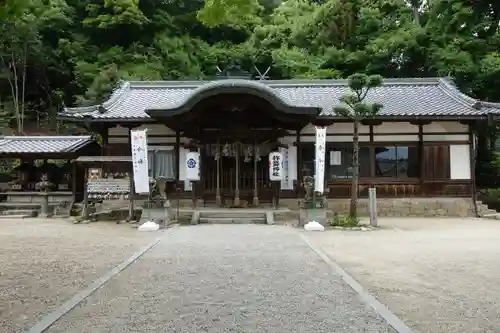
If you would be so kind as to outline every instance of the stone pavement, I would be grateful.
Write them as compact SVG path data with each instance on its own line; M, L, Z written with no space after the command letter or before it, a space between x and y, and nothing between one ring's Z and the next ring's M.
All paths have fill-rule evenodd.
M203 226L175 228L167 231L161 242L68 313L46 331L51 333L110 332L268 332L278 333L309 332L394 332L370 307L362 302L354 291L341 280L299 237L296 230L277 226L241 225L208 225Z

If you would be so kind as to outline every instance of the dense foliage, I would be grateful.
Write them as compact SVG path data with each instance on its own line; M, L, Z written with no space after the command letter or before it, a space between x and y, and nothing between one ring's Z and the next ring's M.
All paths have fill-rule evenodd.
M451 76L464 91L485 100L496 100L495 91L500 84L500 2L492 0L291 0L287 1L271 0L106 0L0 0L0 123L4 129L9 125L17 132L27 131L28 126L49 128L55 126L54 116L63 104L69 105L95 103L104 99L119 78L143 80L205 78L213 76L232 61L237 61L246 69L256 68L263 72L271 65L270 78L328 78L345 77L356 72L394 77Z

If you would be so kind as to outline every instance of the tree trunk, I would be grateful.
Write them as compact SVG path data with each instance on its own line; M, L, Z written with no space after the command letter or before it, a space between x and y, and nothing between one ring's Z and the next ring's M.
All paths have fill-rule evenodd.
M21 124L20 128L22 133L24 133L24 129L25 109L25 92L26 88L27 56L27 42L24 43L22 58L23 56L22 64L23 64L22 68L23 72L22 75L22 79L21 86L22 84L21 97L21 105L20 103L21 109L20 111L21 115L21 119L20 117Z
M359 120L354 120L353 143L352 171L352 178L351 199L350 203L349 216L352 218L356 218L357 216L358 194L359 174L359 123Z

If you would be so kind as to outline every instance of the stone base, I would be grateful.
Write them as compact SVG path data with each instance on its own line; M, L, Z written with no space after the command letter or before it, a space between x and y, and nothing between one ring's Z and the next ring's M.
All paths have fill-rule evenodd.
M324 209L314 209L316 210L308 209L300 209L299 222L299 226L301 227L308 223L308 222L315 221L326 227L328 224L328 211Z
M299 205L300 209L311 209L314 207L317 209L322 209L327 208L327 201L323 198L321 198L319 197L314 200L315 201L302 199L299 201Z
M160 227L164 227L168 226L171 222L171 218L172 214L170 204L169 206L168 200L166 206L163 201L152 201L148 202L145 202L143 206L141 216L139 222L139 226L148 221L153 221L160 225Z
M378 217L404 217L408 216L419 217L434 217L438 216L457 217L475 217L475 209L473 204L471 198L457 197L437 197L433 198L421 197L412 197L408 198L377 198L377 203ZM342 215L347 215L349 211L350 199L338 199L328 198L328 211L332 211ZM280 206L283 208L288 208L295 211L300 209L300 202L296 199L280 199ZM365 217L369 216L368 205L368 200L365 198L360 198L358 202L358 216ZM484 208L478 200L477 205L480 216Z

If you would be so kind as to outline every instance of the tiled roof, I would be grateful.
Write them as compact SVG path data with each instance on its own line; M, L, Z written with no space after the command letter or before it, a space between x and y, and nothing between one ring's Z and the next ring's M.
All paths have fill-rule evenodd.
M69 153L74 152L92 142L93 142L92 136L4 136L0 138L0 154L15 154L19 153L36 154L46 154Z
M124 119L146 119L150 117L144 112L149 109L162 109L166 110L178 108L202 91L212 88L232 86L244 86L261 90L275 98L285 105L301 107L316 107L320 109L323 116L334 116L333 107L339 104L339 98L350 91L345 80L317 80L301 81L291 80L269 81L228 80L205 82L201 81L147 82L124 82L112 95L109 100L98 106L74 108L66 108L59 116L82 119L86 117L105 120ZM474 99L463 94L449 81L443 78L411 78L407 79L385 79L383 86L371 90L367 96L367 101L384 104L380 116L424 116L428 117L455 116L483 116L490 113L500 113L500 104L483 102Z

